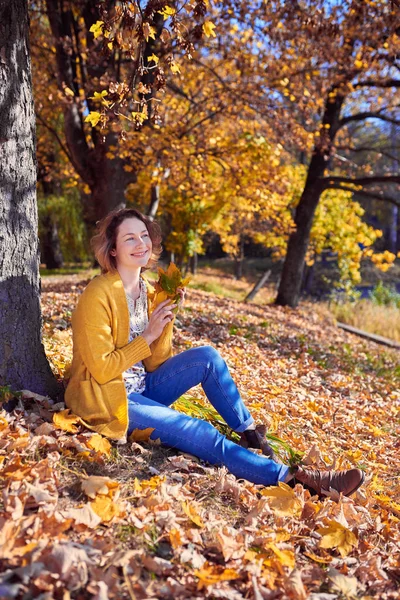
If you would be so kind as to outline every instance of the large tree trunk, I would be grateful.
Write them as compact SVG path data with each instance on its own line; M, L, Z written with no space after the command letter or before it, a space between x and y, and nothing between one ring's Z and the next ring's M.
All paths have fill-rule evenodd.
M339 125L340 112L345 98L334 89L329 91L322 122L321 137L320 142L315 146L309 167L304 189L295 213L295 230L290 236L277 297L274 303L284 306L296 307L299 302L305 262L315 211L319 202L321 195L325 188L321 183L322 178L330 160L334 141Z
M36 185L35 123L32 93L30 59L28 39L28 17L26 0L0 0L0 40L1 45L0 78L0 235L1 243L0 274L0 385L9 385L15 390L26 388L37 393L57 395L58 386L46 359L41 339L41 326L39 260L37 228Z

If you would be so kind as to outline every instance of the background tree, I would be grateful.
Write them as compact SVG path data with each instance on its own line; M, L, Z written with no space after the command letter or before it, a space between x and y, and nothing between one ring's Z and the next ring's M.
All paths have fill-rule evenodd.
M0 80L0 160L1 168L0 191L0 238L2 242L2 256L0 262L0 385L9 385L14 389L26 388L36 392L57 394L58 387L45 356L41 340L41 317L39 291L39 261L37 227L35 135L35 119L32 93L30 59L28 40L28 16L26 0L0 0L0 37L1 43Z

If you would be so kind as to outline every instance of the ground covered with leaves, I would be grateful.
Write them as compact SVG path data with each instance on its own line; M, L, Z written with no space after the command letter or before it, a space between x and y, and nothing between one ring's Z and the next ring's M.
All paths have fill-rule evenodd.
M338 329L330 318L308 304L296 310L242 303L198 290L190 290L183 310L178 314L175 336L175 352L209 343L218 349L226 360L244 398L257 420L268 423L269 431L286 443L280 447L283 458L297 460L300 452L305 463L325 468L360 467L366 470L366 483L351 499L334 497L318 500L300 485L265 488L235 478L222 468L209 467L195 458L139 439L120 447L84 429L64 411L65 405L24 391L13 411L0 413L0 467L2 498L0 513L0 598L80 599L221 598L228 600L371 598L390 599L399 598L400 572L400 489L398 460L400 445L400 353L356 338ZM81 276L46 278L43 282L43 306L46 350L56 373L62 376L72 354L70 315L85 284ZM209 408L201 389L195 388L177 403L179 409L208 419L230 436L228 429Z

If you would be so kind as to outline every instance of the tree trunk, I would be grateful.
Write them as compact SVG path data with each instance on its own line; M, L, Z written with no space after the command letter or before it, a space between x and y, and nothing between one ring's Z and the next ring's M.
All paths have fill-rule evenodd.
M198 266L198 255L196 251L195 250L193 254L190 258L190 270L193 275L195 275L197 274Z
M43 220L43 228L45 232L42 239L42 244L41 261L46 265L47 269L55 269L62 268L64 264L60 243L57 224L49 213Z
M1 43L0 80L0 237L2 244L0 263L0 385L10 385L13 390L26 389L43 394L57 395L59 389L46 358L41 340L41 326L39 260L37 228L35 130L35 120L32 93L30 58L28 39L28 17L26 0L0 0L0 37Z
M84 208L83 215L90 234L97 222L113 210L117 210L126 207L125 191L128 183L135 180L135 176L131 173L127 173L123 168L124 164L123 160L116 158L112 160L108 159L105 155L111 142L107 136L106 140L102 146L97 148L92 152L96 155L91 157L94 165L94 170L96 174L94 181L90 184L91 194L84 197L86 201Z
M239 244L238 253L236 256L235 254L234 272L235 279L239 280L242 278L243 274L244 252L244 238L241 236Z
M77 26L76 17L70 3L61 3L57 0L46 0L47 13L54 40L56 52L58 86L62 90L66 86L75 93L63 107L65 136L71 162L77 172L92 192L84 196L83 216L90 237L96 223L112 210L125 207L125 191L128 184L136 181L136 167L132 166L133 158L107 157L111 146L118 147L119 141L118 134L112 131L103 138L96 128L90 129L84 122L83 111L85 107L91 110L97 109L90 99L93 88L93 80L104 75L108 63L100 53L91 55L91 62L83 61L83 55L71 45L71 50L65 40L74 39L74 30ZM81 6L87 32L100 17L98 3L87 0ZM84 86L88 105L83 106L79 93L79 86ZM85 62L85 75L80 81L76 65ZM92 49L94 38L90 33L88 39L89 46L83 54ZM137 162L143 149L139 147L133 159ZM91 139L88 144L89 134Z
M337 89L330 89L328 93L322 124L320 142L315 146L309 167L304 189L295 213L295 220L296 229L290 236L278 292L275 304L296 308L299 302L305 262L314 215L322 193L325 189L320 180L323 176L329 162L336 133L339 127L340 111L345 99L344 95L339 94Z

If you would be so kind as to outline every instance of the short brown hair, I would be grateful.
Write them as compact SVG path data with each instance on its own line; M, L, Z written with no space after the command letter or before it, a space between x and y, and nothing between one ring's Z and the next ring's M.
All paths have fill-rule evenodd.
M101 268L103 273L111 272L116 270L116 261L115 257L111 255L111 250L115 249L117 236L119 227L123 221L129 218L136 218L140 220L145 224L152 242L152 255L147 265L141 269L144 270L154 267L160 257L162 250L161 242L162 238L161 229L157 222L153 221L148 217L135 209L127 208L110 212L107 216L97 223L97 233L92 238L91 243L95 256Z

